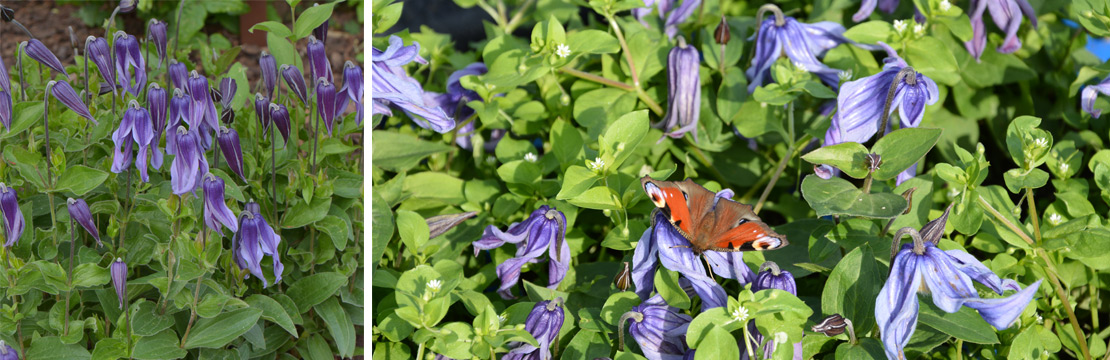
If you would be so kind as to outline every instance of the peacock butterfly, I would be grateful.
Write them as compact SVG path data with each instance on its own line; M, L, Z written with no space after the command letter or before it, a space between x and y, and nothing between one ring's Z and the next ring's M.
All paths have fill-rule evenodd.
M778 249L788 244L786 237L775 232L754 213L751 206L721 197L689 179L680 182L658 181L646 176L641 179L642 185L649 198L666 217L676 230L689 241L694 252L699 254L707 250L728 252L745 251L761 251Z

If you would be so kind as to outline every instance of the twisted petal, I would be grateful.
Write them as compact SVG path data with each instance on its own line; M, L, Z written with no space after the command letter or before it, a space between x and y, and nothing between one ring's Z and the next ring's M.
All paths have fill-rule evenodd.
M127 35L121 31L116 33L114 48L115 52L115 70L117 74L117 83L127 92L138 98L141 91L145 86L146 78L145 61L142 55L140 46L136 37L132 35Z
M390 46L385 52L372 48L372 90L371 97L374 101L374 113L384 113L388 112L386 105L393 104L404 110L420 127L429 128L440 133L445 133L453 129L456 124L454 120L444 112L439 103L434 98L426 95L419 82L405 74L404 70L400 66L415 60L419 62L423 60L417 56L418 45L404 47L400 38L393 36L390 40Z
M219 129L218 116L210 91L208 80L205 76L199 74L194 70L190 75L188 80L189 88L189 94L191 98L191 120L190 125L200 127L202 123L212 130ZM206 134L208 132L201 132Z
M917 269L920 257L913 254L912 245L906 244L896 256L892 264L890 275L880 292L876 300L875 313L885 351L889 359L897 359L904 358L903 350L916 328L919 306L916 294L922 283L922 278Z
M98 124L89 111L87 107L69 83L65 81L52 81L53 85L50 87L52 95L61 103L79 115L91 121L95 124Z
M673 39L678 30L678 25L688 19L699 6L702 0L682 0L681 4L676 8L668 13L666 19L664 26L664 32L668 37ZM663 14L662 10L659 14Z
M85 199L74 199L70 198L67 202L67 206L70 216L79 224L91 235L96 239L98 246L102 245L97 228Z
M183 127L179 127L175 134L170 134L176 138L176 156L171 165L171 182L173 193L179 195L192 191L197 187L198 183L197 173L200 169L200 159L203 155L200 151L200 146L197 134L193 131L188 131Z
M970 21L973 34L972 39L964 43L965 47L978 63L986 45L986 31L983 16L988 0L972 0L969 6Z
M132 141L135 124L135 116L127 116L126 111L119 125L113 133L112 137L114 144L114 152L113 163L111 169L113 173L121 173L131 164L132 158Z
M996 25L1003 29L1006 35L1004 40L997 50L1000 53L1012 53L1021 48L1021 42L1017 35L1017 33L1023 18L1021 9L1015 0L1003 0L1001 1L986 1L987 6Z
M766 19L759 27L758 34L755 43L755 48L754 53L750 67L746 70L746 74L750 81L748 88L749 93L754 92L755 88L762 85L766 82L765 78L771 77L769 71L772 65L782 53L783 44L779 42L777 33L782 30L774 24L774 19Z
M304 78L299 68L295 66L282 64L281 68L282 77L292 93L296 95L298 99L300 99L302 104L307 104L307 89L304 80Z
M1007 329L1020 315L1032 300L1036 293L1042 280L1037 281L1016 293L1008 297L997 299L967 299L963 305L977 310L984 320L999 330Z
M55 71L64 75L65 78L68 78L68 74L60 61L42 42L37 39L32 39L27 42L25 51L28 56Z
M175 89L181 89L187 91L189 87L188 82L188 69L186 65L175 60L171 59L168 68L171 81Z
M243 169L243 158L239 136L236 130L230 128L222 127L217 137L221 151L231 170L246 182Z
M863 20L868 18L873 12L877 4L877 0L862 0L859 10L851 17L854 22L859 22Z
M207 174L203 183L204 197L204 219L207 226L222 236L223 234L220 225L222 224L233 232L237 231L238 227L238 223L233 213L227 205L224 198L225 190L225 184L223 179L211 174Z
M1104 95L1110 95L1110 77L1107 77L1098 84L1085 86L1081 93L1081 109L1089 114L1094 118L1100 117L1102 110L1094 107L1095 102L1098 95L1100 93Z
M148 155L147 151L153 139L152 121L149 112L144 108L139 107L137 103L133 100L131 106L124 115L125 119L130 116L133 127L131 133L133 141L138 145L138 154L136 160L136 166L140 173L143 182L149 182L147 170L147 165Z
M1040 281L1009 297L998 299L981 299L974 287L971 276L960 270L968 267L967 262L962 262L962 267L956 264L961 258L953 259L949 254L927 242L919 271L932 294L933 302L943 310L950 313L958 311L960 306L964 305L976 309L987 322L999 329L1005 329L1019 316L1035 294ZM962 260L968 260L965 256Z
M238 255L251 274L263 281L264 287L268 287L268 282L262 272L260 263L263 257L263 252L260 244L261 238L261 224L258 217L248 216L240 219L240 229L236 234L239 238L239 245Z
M19 207L17 194L15 189L8 187L0 182L0 210L3 214L5 235L7 236L4 246L9 248L16 243L21 236L25 227L25 223L23 215Z

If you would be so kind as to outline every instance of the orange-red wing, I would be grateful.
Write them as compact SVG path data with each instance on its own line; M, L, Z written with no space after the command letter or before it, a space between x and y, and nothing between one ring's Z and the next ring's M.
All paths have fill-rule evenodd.
M685 234L690 234L693 221L686 201L686 197L681 190L675 187L662 187L661 189L664 195L664 200L670 215L670 222L681 229Z
M732 252L739 251L760 251L777 249L783 247L787 244L786 238L769 229L766 225L759 221L747 221L731 229L712 241L707 248L708 250Z

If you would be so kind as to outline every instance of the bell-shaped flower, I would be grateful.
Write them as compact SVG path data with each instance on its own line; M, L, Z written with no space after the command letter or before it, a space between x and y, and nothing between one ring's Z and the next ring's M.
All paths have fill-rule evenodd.
M139 171L143 182L149 182L147 171L148 149L154 137L153 126L149 111L139 106L137 101L131 100L129 107L125 112L119 126L112 136L115 146L115 150L111 170L115 173L121 173L130 166L133 154L131 152L133 144L138 145L138 154L136 162L136 167Z
M1099 93L1106 95L1110 95L1110 77L1107 77L1097 84L1085 86L1081 93L1081 109L1089 114L1094 118L1099 118L1103 110L1094 108L1095 101Z
M269 112L270 99L262 93L255 93L254 107L255 113L263 133L267 133L271 122L270 111Z
M633 308L622 316L619 323L620 341L619 346L623 347L623 325L625 321L632 320L629 332L640 347L645 357L650 360L658 360L666 358L682 358L689 350L685 342L687 328L693 319L690 315L683 314L677 308L669 306L660 294L656 294Z
M7 187L4 183L0 183L0 212L2 212L4 223L4 234L7 236L3 246L10 247L16 243L21 236L25 227L24 217L19 207L17 194L14 188Z
M356 120L358 124L362 124L364 90L363 75L361 67L348 60L344 66L344 88L346 96L356 105ZM345 104L337 108L341 111L346 108ZM450 88L451 80L449 76L448 83L448 88Z
M2 57L0 57L0 121L6 129L10 130L14 108L13 97L11 90L10 79L7 68L3 61Z
M842 35L845 31L844 26L831 22L822 22L811 24L802 23L791 17L784 17L775 10L775 16L764 20L760 26L755 41L755 50L751 64L746 73L750 81L748 88L749 94L758 87L772 81L771 68L777 59L784 54L799 68L803 68L816 75L825 83L834 89L838 87L840 70L828 67L817 59L828 50L841 44L851 42Z
M0 340L0 360L20 360L19 354L17 350L7 344L2 340Z
M48 49L42 42L37 39L33 39L23 42L20 46L24 48L26 55L53 70L64 75L64 77L68 79L68 74L65 70L63 65L53 52Z
M179 195L194 191L199 186L204 174L208 173L208 164L202 149L200 135L194 130L188 130L183 126L179 126L174 132L166 135L175 137L173 144L175 157L171 165L171 186L174 194Z
M155 169L160 169L164 159L160 143L167 125L168 95L167 91L157 84L152 82L147 91L148 109L151 115L153 136L151 146L152 155L151 166Z
M47 82L47 86L51 95L61 103L79 115L89 120L95 124L98 124L89 111L87 107L69 83L65 81L52 81Z
M146 65L139 42L135 36L126 34L122 30L115 33L115 41L114 45L115 55L115 71L117 75L118 84L127 92L137 97L146 85L147 76L146 71Z
M870 17L876 7L888 14L893 14L900 2L900 0L863 0L858 11L851 17L854 22L860 22ZM917 7L915 3L915 19L919 24L924 24L926 20L924 16Z
M541 301L535 304L525 321L525 330L531 334L538 342L538 347L530 344L521 342L510 342L507 346L512 349L501 358L505 360L523 360L528 359L547 360L552 358L551 349L553 345L557 347L557 340L565 318L562 297L551 300Z
M101 240L99 234L88 205L84 199L80 199L68 198L67 202L67 206L70 216L79 224L91 235L94 237L97 242L98 246L102 246Z
M178 127L186 124L190 121L191 115L191 101L182 89L174 89L173 96L170 100L169 115L167 126L165 130L167 134L173 133ZM167 135L167 154L175 155L171 148L172 136Z
M969 7L969 12L972 31L972 39L965 42L965 46L978 62L985 48L987 39L984 17L984 12L989 9L992 19L997 26L1005 31L1005 38L1002 43L997 49L998 53L1010 54L1021 48L1021 40L1017 37L1017 32L1024 17L1029 17L1030 21L1034 28L1038 27L1037 17L1027 0L971 0Z
M475 91L462 87L460 81L463 77L472 75L476 76L486 74L489 70L484 63L476 62L452 73L447 79L446 93L435 96L437 101L444 112L458 119L466 119L474 114L474 110L465 104L471 101L482 99ZM465 149L471 149L472 145L471 138L476 127L475 120L467 123L457 131L455 141L459 146ZM361 70L349 61L344 73L347 78L352 78L354 74L348 74L349 68L359 69L358 79L361 79ZM348 94L353 100L356 96L360 99L362 98L362 90L360 85L355 91L359 95L355 95L348 89ZM361 100L356 100L360 112L358 116L361 120ZM348 84L354 84L353 80L348 80ZM387 106L384 110L389 113ZM376 101L373 106L378 107ZM372 114L378 113L376 109Z
M481 238L473 243L475 255L481 250L488 250L500 247L506 243L515 244L517 248L515 256L498 265L497 272L501 282L498 292L504 300L514 298L512 288L519 282L522 268L526 263L538 263L545 252L549 255L550 261L548 267L548 288L555 289L565 276L570 267L571 256L569 246L565 240L566 230L566 218L564 214L552 207L545 205L534 211L524 222L511 224L505 232L491 225L486 228Z
M392 115L389 106L394 105L406 111L418 126L431 129L439 133L445 133L452 130L457 123L442 109L437 101L431 101L425 96L425 92L419 82L407 75L401 67L415 60L420 63L428 62L418 56L419 44L404 47L402 40L396 36L391 36L389 40L390 45L384 52L372 47L371 79L372 83L371 101L372 105L372 114L381 114Z
M87 58L91 59L105 83L110 84L114 88L116 81L115 67L113 59L111 56L110 47L105 38L90 36L86 40L86 48L85 53Z
M961 250L942 251L935 244L944 233L943 229L949 215L947 210L943 215L923 227L920 233L911 228L904 228L895 233L895 246L906 232L913 237L913 244L904 244L891 261L891 272L876 301L875 313L886 355L892 359L906 358L902 350L908 343L916 328L919 309L918 292L927 290L936 306L948 313L958 312L962 305L977 310L986 322L998 329L1006 329L1018 318L1036 294L1041 279L1023 289L1012 279L1003 280L971 255ZM981 298L972 281L982 284L1001 296L1007 290L1018 291L1007 297L991 299Z
M119 303L119 309L123 308L127 298L127 274L128 272L126 263L121 258L117 257L115 261L110 266L110 273L113 286L116 292Z
M694 46L688 46L683 36L678 36L678 46L672 48L668 56L668 108L667 113L662 122L657 125L662 127L666 135L673 138L680 138L689 131L697 142L697 128L701 103L699 68L700 64L700 55Z
M214 231L223 236L221 225L226 227L233 232L236 232L238 228L238 223L234 214L227 205L225 201L225 184L222 178L216 176L210 173L206 173L203 181L204 201L204 220L206 225Z
M168 39L167 32L167 24L156 19L151 19L148 25L147 34L147 39L153 42L159 58L158 68L160 68L165 60L166 59Z
M135 10L138 0L121 0L117 8L119 13L122 14L129 13Z
M226 77L219 82L218 91L221 97L220 103L222 108L225 110L230 110L231 103L237 92L237 84L234 78Z
M283 104L277 103L270 103L269 110L270 117L274 125L283 137L285 146L287 145L291 130L291 122L288 110Z
M333 125L336 113L336 87L329 81L323 78L318 78L316 88L317 110L318 114L323 121L330 137L332 135Z
M190 73L188 81L191 100L192 113L190 125L197 128L202 134L218 129L218 116L210 90L207 78L195 70Z
M899 78L887 115L898 111L901 128L918 127L924 115L925 106L935 104L940 97L936 82L919 72L908 73L908 64L891 48L887 44L879 42L888 54L882 71L874 75L845 83L838 95L837 102L838 109L826 134L824 147L845 142L866 143L876 132L885 130L879 128L883 110L888 101L888 95L893 82ZM899 182L916 174L916 166L902 172L906 176L900 175ZM829 167L823 167L822 173L835 175L836 171Z
M277 66L275 58L267 51L263 50L259 59L259 64L263 81L263 85L266 90L266 96L272 98L277 84Z
M303 104L307 104L308 98L307 88L302 74L299 68L293 65L283 64L280 68L282 77L289 88L291 93L295 94L300 99Z
M248 269L250 273L262 280L266 288L269 284L264 276L260 265L264 255L271 255L273 262L273 267L275 279L274 284L281 281L284 267L280 260L277 249L281 239L261 215L259 205L251 201L244 206L244 212L238 217L239 229L233 237L232 250L238 266L242 269Z
M169 62L168 70L171 81L175 89L181 89L187 92L189 88L188 80L189 76L189 72L187 66L183 63L178 62L174 59L171 58Z
M243 170L243 158L240 141L240 137L235 129L226 127L221 127L217 136L217 140L221 151L228 165L234 173L238 175L246 182Z
M708 262L714 274L730 279L735 279L742 285L752 282L754 274L743 261L742 252L720 252L709 250L696 254L691 247L691 243L670 224L666 216L662 212L658 212L653 220L653 225L644 232L634 250L633 259L632 280L636 287L635 292L643 299L648 299L654 290L654 276L657 264L661 263L665 268L678 272L691 283L695 292L703 301L703 310L727 305L727 296L724 290L713 278L708 276L704 264ZM735 194L727 188L715 194L718 198L729 199Z
M327 79L329 83L334 83L334 77L325 49L324 43L319 41L316 37L310 35L306 47L306 51L310 66L312 78L314 79L323 78Z
M669 38L673 38L678 31L677 27L692 15L702 2L702 0L644 0L645 7L633 9L633 14L645 27L649 25L642 19L651 13L653 4L658 10L658 15L660 19L665 19L664 26L664 32ZM676 2L680 2L676 8L675 4Z
M760 270L752 284L752 291L755 292L768 289L777 289L786 291L797 296L797 286L793 276L789 271L781 270L775 262L767 261L762 265ZM767 341L763 347L764 354L763 358L767 359L772 358L776 345L776 341ZM798 360L803 359L802 341L794 343L793 359ZM749 328L754 335L756 344L763 343L763 335L760 334L754 323L749 323Z

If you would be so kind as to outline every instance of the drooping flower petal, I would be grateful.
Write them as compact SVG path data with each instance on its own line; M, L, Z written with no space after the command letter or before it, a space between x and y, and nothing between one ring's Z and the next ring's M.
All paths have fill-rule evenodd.
M243 168L243 158L239 136L237 131L232 128L222 127L221 128L217 137L220 147L222 153L229 166L235 174L240 176L245 183L247 181L244 175Z
M700 61L699 52L692 46L687 46L684 38L679 36L678 45L671 50L668 56L668 108L666 116L660 124L667 135L673 138L680 138L689 131L697 142L697 126L701 104L700 99L700 78L698 74Z
M37 39L31 39L25 43L24 47L26 55L53 70L61 74L68 79L68 74L65 70L63 65L53 52L48 49L42 42Z
M2 212L4 223L4 231L6 238L4 246L9 248L15 244L21 236L25 227L24 217L19 207L17 194L14 188L7 187L4 183L0 183L0 212Z
M221 79L219 86L219 91L222 97L220 102L223 109L227 110L231 107L231 103L235 96L237 91L237 85L235 79L228 77L224 77L226 78Z
M277 66L275 58L267 51L263 50L259 59L259 64L261 71L264 87L267 91L266 95L272 99L274 92L277 82Z
M148 109L151 115L153 136L151 144L152 157L151 166L155 169L160 169L163 162L163 155L160 145L161 139L167 125L168 95L167 91L156 83L152 82L147 91Z
M335 107L336 103L336 88L332 83L322 78L318 78L316 88L317 109L318 115L324 123L329 135L332 135L334 118L336 113Z
M271 103L269 109L270 117L274 125L283 137L284 143L287 146L291 130L291 122L288 110L283 104L277 103Z
M419 82L405 74L401 66L412 61L426 63L426 61L418 56L419 45L415 44L411 46L403 46L403 42L399 37L391 36L389 40L390 45L384 52L372 47L372 88L371 97L374 103L374 113L388 113L387 105L394 105L404 110L420 127L429 128L440 133L445 133L453 129L456 123L441 107L434 97L428 97Z
M135 36L126 34L122 31L118 31L115 35L114 52L115 50L115 71L117 75L117 83L127 92L137 97L146 85L147 76L146 71L146 63L141 51L140 43Z
M686 353L688 349L685 343L685 332L692 320L691 316L682 313L676 308L669 306L661 295L656 295L632 308L629 313L640 315L630 317L632 320L629 327L629 332L640 347L648 359L659 359L679 357Z
M171 58L168 68L171 81L175 89L181 89L185 91L189 90L188 78L189 74L188 68L184 63L180 63Z
M324 78L330 83L334 83L334 76L331 69L330 63L327 58L324 43L320 42L316 37L310 35L306 47L306 51L309 61L311 73L313 79Z
M270 99L261 93L255 93L254 107L255 113L263 133L267 133L271 124L271 118L269 109Z
M87 107L69 83L65 81L50 81L47 86L51 91L51 95L61 103L79 115L91 121L95 124L98 124L89 111Z
M224 198L225 188L224 180L208 172L205 176L203 185L204 195L204 219L205 223L208 227L222 236L222 231L221 224L229 229L233 232L237 232L238 224L234 214L227 205Z
M541 261L540 257L547 251L551 262L548 267L548 287L554 289L563 279L569 269L570 254L568 245L565 240L566 228L566 217L556 209L544 205L532 212L531 216L524 222L511 225L507 231L503 232L493 226L489 226L480 240L474 242L475 254L482 250L492 249L508 243L513 243L518 246L514 257L498 265L497 272L501 282L498 293L505 299L513 299L512 289L519 281L521 269L526 263L537 263Z
M122 258L117 258L110 266L110 272L113 285L116 292L119 303L119 309L123 308L127 298L127 275L128 271L126 263L122 262Z
M77 199L69 198L67 201L67 206L70 216L79 224L91 235L94 237L97 242L98 246L102 246L101 240L95 222L94 222L88 206L84 199Z
M308 102L307 95L308 97L307 89L303 75L298 67L286 64L280 66L282 77L289 88L291 93L295 94L302 104L307 104Z
M148 26L148 40L152 40L159 57L158 67L160 68L165 60L166 60L168 39L167 32L167 24L156 19L152 19Z

